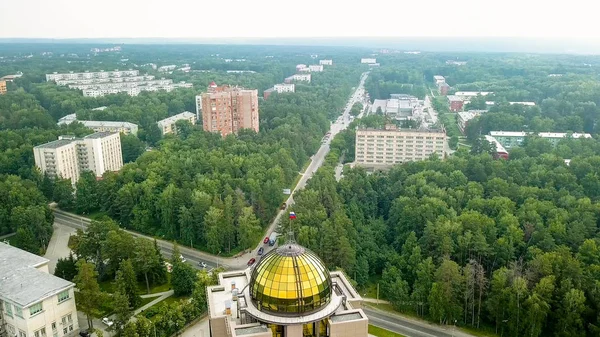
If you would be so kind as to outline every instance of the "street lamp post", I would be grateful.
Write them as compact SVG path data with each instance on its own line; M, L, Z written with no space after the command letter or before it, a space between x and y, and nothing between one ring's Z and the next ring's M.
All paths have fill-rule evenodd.
M217 255L217 270L219 267L219 256L221 252L220 250Z

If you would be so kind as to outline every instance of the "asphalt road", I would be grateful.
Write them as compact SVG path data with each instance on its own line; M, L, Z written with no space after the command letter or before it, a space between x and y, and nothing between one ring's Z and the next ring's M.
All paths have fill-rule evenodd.
M65 212L56 210L54 211L55 223L77 229L86 229L90 222L89 219ZM207 265L207 269L213 269L218 265L207 259L203 259L201 255L205 253L192 250L186 247L180 246L181 255L183 255L187 263L199 269L203 269L199 265L199 261L204 261ZM166 259L171 259L173 248L173 244L170 242L162 240L157 240L157 243L163 255ZM155 239L138 233L124 230L136 237L141 237L153 240Z
M468 335L456 330L452 326L444 330L444 329L432 326L429 326L425 323L421 323L410 320L404 319L400 316L386 313L382 311L370 309L369 307L363 307L363 310L367 315L369 319L369 324L395 332L408 337L463 337Z

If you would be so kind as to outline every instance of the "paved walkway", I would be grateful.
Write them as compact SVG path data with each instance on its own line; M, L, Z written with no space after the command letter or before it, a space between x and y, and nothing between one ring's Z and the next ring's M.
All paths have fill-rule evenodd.
M74 228L67 226L62 225L55 222L53 226L54 231L45 254L44 257L49 259L48 268L49 266L49 272L53 275L58 259L60 258L64 258L68 257L71 251L68 246L68 242L71 235L75 235L76 231Z
M171 290L168 291L156 294L148 294L154 296L158 295L160 296L145 305L137 309L133 312L133 316L134 316L154 305L173 295L175 291ZM151 296L143 295L140 297L144 298L153 297Z

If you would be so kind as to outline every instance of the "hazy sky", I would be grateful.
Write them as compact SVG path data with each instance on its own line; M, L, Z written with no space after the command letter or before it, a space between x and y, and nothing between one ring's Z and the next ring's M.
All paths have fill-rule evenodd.
M0 38L40 38L163 37L199 38L210 37L279 37L346 36L514 36L537 37L600 37L600 29L596 22L600 5L593 0L509 0L499 1L477 0L345 0L227 0L223 1L215 0L105 0L101 1L79 0L0 0Z

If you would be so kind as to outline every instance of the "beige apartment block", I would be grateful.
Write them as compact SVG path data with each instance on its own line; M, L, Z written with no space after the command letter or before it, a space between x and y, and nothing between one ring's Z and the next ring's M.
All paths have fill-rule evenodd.
M33 148L35 163L42 173L48 174L52 178L60 177L66 179L70 179L74 185L78 180L80 173L84 171L92 171L98 179L107 171L117 171L121 169L123 165L122 152L120 140L120 133L106 132L96 132L83 138L67 137L60 137L59 140L37 146Z
M203 126L204 131L219 133L224 137L232 133L236 134L242 129L251 129L258 133L259 129L258 89L250 90L237 87L218 86L213 81L208 88L208 92L201 94L199 100L197 96L197 103L198 115L201 110Z
M447 142L445 130L398 129L387 125L385 129L373 129L369 128L357 129L356 136L355 161L356 165L371 169L386 169L396 164L427 159L432 155L443 157Z
M0 242L0 336L39 337L52 337L76 336L79 330L73 283L51 275L48 271L48 259L30 253Z
M7 90L6 81L2 80L0 80L0 95L5 94L6 94Z

